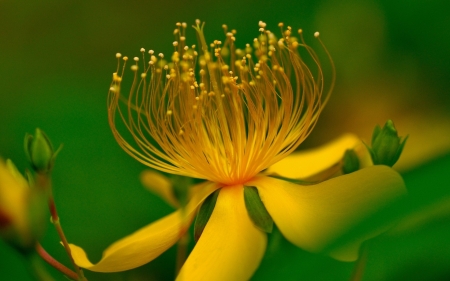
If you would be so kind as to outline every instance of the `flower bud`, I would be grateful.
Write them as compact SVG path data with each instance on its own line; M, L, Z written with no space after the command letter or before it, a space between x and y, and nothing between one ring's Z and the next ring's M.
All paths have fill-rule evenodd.
M374 165L383 165L392 166L396 163L400 156L402 152L408 136L404 138L399 137L397 131L394 126L392 120L388 120L382 129L378 124L375 128L373 132L371 145L373 146L368 148L371 155Z
M43 235L47 222L47 194L43 190L32 188L15 167L9 159L6 163L0 159L0 236L8 243L22 252L26 252L33 249L37 241Z
M36 172L41 173L48 173L52 170L55 158L60 149L55 152L52 144L50 140L44 132L38 128L37 128L34 136L26 133L24 144L25 152L32 167Z
M356 171L359 170L360 166L360 162L357 153L352 149L347 149L344 154L343 161L342 170L343 174L348 174Z

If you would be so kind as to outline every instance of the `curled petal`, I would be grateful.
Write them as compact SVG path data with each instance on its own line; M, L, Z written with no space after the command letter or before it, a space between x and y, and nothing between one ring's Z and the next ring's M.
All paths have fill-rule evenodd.
M257 187L262 200L275 223L286 238L292 243L306 250L313 252L320 252L358 224L365 218L372 215L400 196L407 193L401 176L393 170L385 166L372 166L353 173L335 178L316 185L303 186L270 177L258 177L248 183ZM335 258L348 261L356 259L358 255L357 251L360 243L374 235L365 233L362 238L352 244L350 248L338 249L330 254ZM373 231L380 232L379 227Z
M306 179L325 171L328 173L333 174L340 171L340 167L339 164L344 154L346 149L354 149L359 157L361 162L361 167L366 167L370 161L370 156L365 147L359 138L352 134L346 134L320 147L293 153L270 167L267 171L270 174L276 174L285 177L299 179Z
M165 177L159 173L151 170L146 170L141 173L140 178L143 185L149 190L159 196L172 206L176 208L179 207L179 203L175 196L173 191L171 182Z
M198 206L211 193L218 188L218 184L206 183L195 187L199 192L194 195L185 209L181 209L149 225L144 227L128 236L117 241L108 247L104 252L101 260L97 264L92 264L89 260L84 250L76 245L70 244L71 251L76 264L81 267L92 271L101 272L115 272L127 270L135 268L147 263L154 259L173 245L186 232Z
M264 254L267 240L266 234L256 228L250 219L247 212L244 201L243 186L230 186L221 189L213 212L198 242L182 268L177 279L178 281L197 280L213 280L218 281L225 280L248 280L257 268Z

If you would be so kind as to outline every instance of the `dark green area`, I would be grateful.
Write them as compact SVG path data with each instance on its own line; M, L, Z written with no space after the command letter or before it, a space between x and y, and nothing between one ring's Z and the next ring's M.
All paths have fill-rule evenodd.
M210 217L213 212L217 199L220 190L216 190L204 200L199 210L195 219L194 228L194 240L197 241L200 237Z
M410 112L441 113L449 119L450 36L444 36L450 32L449 1L355 1L307 0L297 1L175 1L168 3L141 0L127 1L0 1L0 76L2 90L0 94L0 154L2 158L11 158L21 171L28 167L23 148L23 139L26 132L31 133L38 127L45 131L55 146L64 145L56 160L53 175L54 192L62 223L69 241L86 248L92 261L99 260L102 252L110 243L173 211L168 205L142 187L138 178L141 171L146 168L123 152L113 138L107 122L106 96L116 64L115 53L120 52L131 57L138 55L141 47L167 53L172 50L173 30L177 21L193 23L196 18L206 21L205 32L208 40L223 39L222 23L238 30L236 44L242 47L258 35L258 20L266 21L272 31L278 30L277 23L282 21L296 29L303 28L306 40L323 55L312 34L318 29L336 64L338 78L335 92L316 129L305 145L311 146L357 127L363 127L370 131L374 125L392 118L401 135L407 135L398 119ZM449 280L448 217L399 236L380 236L368 244L368 262L365 280ZM269 239L267 253L252 280L349 280L353 264L339 262L327 257L308 253L289 244L275 228ZM398 212L407 215L450 195L450 154L403 173L410 193L409 203L399 206ZM169 280L174 278L175 250L171 249L154 261L140 268L122 273L104 274L85 272L89 280ZM29 280L23 258L0 240L0 280ZM41 244L56 258L70 265L51 224ZM350 105L364 101L387 100L385 105L357 110ZM188 30L188 42L195 44L194 30ZM412 133L403 153L417 147L408 147L415 137ZM374 116L375 121L367 122L362 116ZM56 280L64 280L58 273L53 272ZM424 146L432 145L435 140L430 139Z
M255 225L261 230L267 233L271 233L273 229L273 220L262 202L258 192L257 188L253 186L244 186L244 200L248 214L251 219Z

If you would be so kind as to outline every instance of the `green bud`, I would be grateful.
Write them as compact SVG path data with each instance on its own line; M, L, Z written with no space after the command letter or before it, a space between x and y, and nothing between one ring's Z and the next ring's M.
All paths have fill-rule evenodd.
M408 136L404 138L399 137L392 120L388 120L382 129L379 125L374 128L371 145L373 147L367 147L371 155L374 165L383 165L392 166L396 163L400 156L402 152Z
M244 199L248 214L251 219L256 226L261 230L268 233L271 233L273 229L273 220L268 212L260 198L257 188L252 186L244 186Z
M50 140L44 132L38 128L37 128L34 136L29 134L25 134L24 146L25 152L28 159L32 167L36 172L41 173L50 173L53 167L55 159L61 148L61 145L55 153L52 144Z
M197 214L194 226L194 237L195 241L198 241L214 209L217 199L220 190L216 190L204 200Z
M347 149L344 154L343 160L343 164L342 169L343 174L348 174L356 171L359 170L360 166L360 164L358 156L354 150L352 149Z

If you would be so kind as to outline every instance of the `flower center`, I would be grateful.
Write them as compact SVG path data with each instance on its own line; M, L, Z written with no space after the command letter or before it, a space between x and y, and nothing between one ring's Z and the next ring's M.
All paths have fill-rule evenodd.
M164 172L205 179L229 185L244 182L283 158L290 153L308 136L315 124L322 109L329 97L329 92L323 95L323 73L316 54L305 42L299 29L300 40L291 35L291 28L284 29L280 23L282 38L278 39L266 27L266 23L260 22L259 37L254 39L253 47L248 43L243 50L235 48L235 31L228 32L227 26L223 26L226 37L224 43L216 40L208 46L203 33L203 27L198 20L194 27L198 34L200 49L195 46L189 47L186 43L186 24L178 23L174 33L177 37L170 63L162 54L156 55L150 49L150 61L146 62L145 50L141 49L144 61L141 65L137 56L131 68L134 73L134 79L129 93L126 97L120 92L127 58L117 54L119 66L114 74L108 100L109 122L116 139L125 151L144 164ZM298 48L303 48L315 64L317 73L315 77L300 56ZM116 125L116 112L121 117L135 145L119 132ZM120 57L124 62L120 74ZM142 64L143 71L139 72Z

